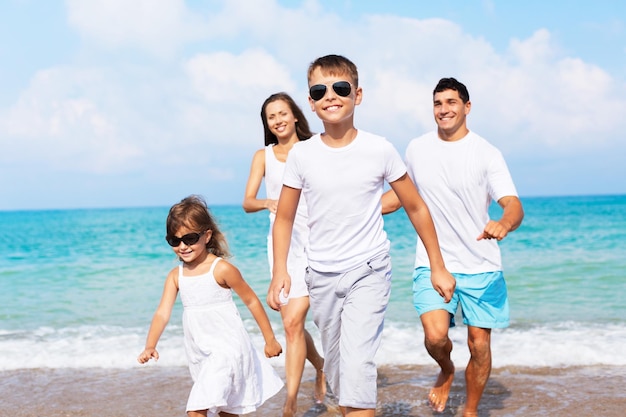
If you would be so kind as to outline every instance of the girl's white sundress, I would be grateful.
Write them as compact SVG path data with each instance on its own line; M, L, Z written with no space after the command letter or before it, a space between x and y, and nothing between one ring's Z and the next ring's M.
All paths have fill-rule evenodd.
M182 264L179 268L179 291L183 306L183 322L185 346L190 372L194 383L190 393L186 411L208 410L208 416L215 416L222 411L234 414L243 414L255 411L260 405L279 391L284 384L264 355L253 346L232 297L232 291L219 286L214 277L214 268L221 258L215 258L208 273L198 276L184 277Z

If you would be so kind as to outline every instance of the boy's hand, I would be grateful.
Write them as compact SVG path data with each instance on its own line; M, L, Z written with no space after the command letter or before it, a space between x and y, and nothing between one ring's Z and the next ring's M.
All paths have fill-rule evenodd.
M456 280L452 275L446 268L436 271L431 271L431 282L434 288L444 299L446 303L450 302L454 292L456 285Z
M282 352L282 348L278 341L274 338L271 342L267 343L266 343L264 351L267 358L279 356Z
M159 355L156 349L152 348L147 348L139 355L137 359L139 363L145 363L149 361L151 359L155 359L153 360L158 361L159 357Z
M289 294L291 283L291 279L289 275L285 273L284 275L278 274L274 274L269 287L266 301L269 307L274 310L279 311L282 304L281 299L281 291L282 289L284 298L287 298Z

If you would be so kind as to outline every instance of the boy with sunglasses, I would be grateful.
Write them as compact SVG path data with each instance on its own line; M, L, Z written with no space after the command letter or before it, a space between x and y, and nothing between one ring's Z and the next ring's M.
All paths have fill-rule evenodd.
M309 208L309 239L308 266L306 276L314 322L320 330L325 357L324 372L344 416L374 416L376 407L376 369L374 358L381 340L385 312L390 294L391 265L389 255L390 244L383 227L381 203L384 181L388 182L403 203L408 216L427 249L433 274L442 282L451 284L441 289L442 293L451 298L454 280L445 268L430 213L407 174L406 167L397 151L386 139L355 128L353 123L355 107L362 101L362 90L358 85L357 67L344 56L329 55L316 59L308 69L309 101L311 108L323 122L324 132L294 145L288 156L273 232L274 250L274 264L272 280L268 293L268 305L275 310L280 309L280 291L289 292L290 284L286 263L293 222L299 200L303 194Z

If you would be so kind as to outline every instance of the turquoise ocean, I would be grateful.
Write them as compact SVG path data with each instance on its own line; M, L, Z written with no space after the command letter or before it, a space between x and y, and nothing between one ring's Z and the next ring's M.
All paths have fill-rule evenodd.
M165 276L178 261L164 239L167 207L141 208L14 211L0 211L0 371L42 368L130 368L140 366L135 358L142 349L152 315L159 301ZM493 366L566 367L593 365L626 365L626 356L620 354L626 345L626 196L522 198L526 215L521 227L500 243L511 306L511 327L493 331ZM385 216L385 228L392 245L393 285L383 342L377 358L379 364L433 365L422 344L423 333L411 301L411 282L416 236L403 211ZM263 301L270 280L266 255L267 211L248 215L238 206L216 206L212 209L228 239L233 255L231 259ZM161 356L158 366L185 366L181 321L182 307L178 304L159 345ZM463 364L467 359L466 338L466 326L460 325L450 331L457 348L453 352L453 358ZM241 313L257 346L262 347L262 339L247 309L238 301ZM279 340L284 341L279 314L267 309ZM308 322L307 327L319 342L319 336L313 322ZM277 367L283 365L283 357L272 359ZM493 217L499 216L499 207L493 206Z

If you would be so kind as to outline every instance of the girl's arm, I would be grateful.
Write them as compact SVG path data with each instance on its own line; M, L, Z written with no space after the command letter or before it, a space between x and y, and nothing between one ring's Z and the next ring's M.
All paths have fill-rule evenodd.
M263 199L258 199L257 196L260 186L265 174L265 149L261 149L256 152L253 158L249 176L245 191L243 203L242 205L245 212L249 213L256 212L267 209L274 213L276 212L277 200Z
M265 353L266 357L273 357L282 354L282 347L276 339L270 322L261 302L256 294L243 278L239 270L230 263L223 261L216 265L214 273L216 280L220 285L229 287L240 297L252 314L263 335L265 342Z
M152 359L159 360L159 355L156 346L169 320L177 296L178 290L177 280L178 276L178 268L174 268L168 275L165 282L162 296L158 307L153 317L147 337L144 351L139 355L137 359L139 363L145 363Z

